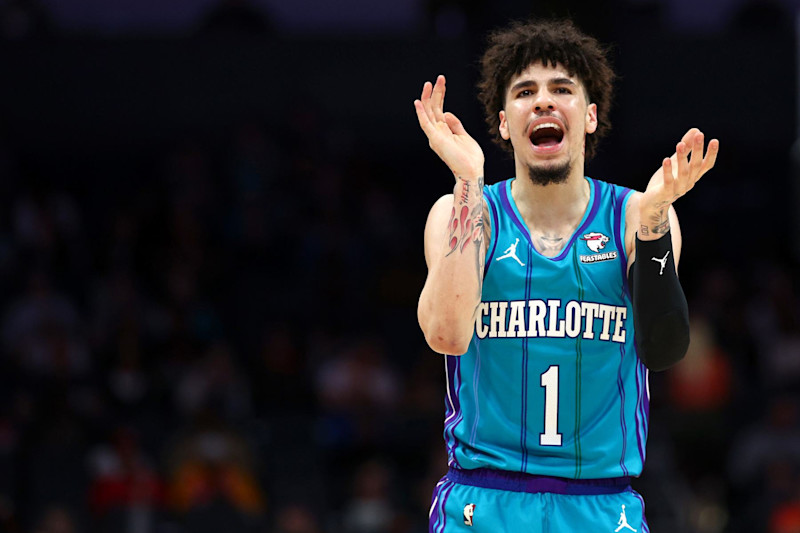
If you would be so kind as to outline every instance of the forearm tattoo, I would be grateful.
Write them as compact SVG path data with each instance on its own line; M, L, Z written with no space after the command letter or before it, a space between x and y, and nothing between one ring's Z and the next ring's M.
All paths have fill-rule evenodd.
M668 207L661 207L650 216L649 224L642 223L640 227L640 232L643 236L647 236L651 233L658 235L665 235L670 229L670 225L668 213Z
M470 242L475 243L479 249L483 238L483 178L481 177L476 186L469 181L459 177L455 193L456 202L451 212L451 216L448 225L448 256L458 250L462 254Z
M452 255L457 251L461 255L472 242L474 246L475 264L478 285L478 295L479 299L482 292L484 250L483 243L489 228L485 225L484 214L488 209L483 197L483 190L484 178L480 177L477 183L458 177L454 192L455 204L452 210L448 226L447 244L449 250L445 257Z

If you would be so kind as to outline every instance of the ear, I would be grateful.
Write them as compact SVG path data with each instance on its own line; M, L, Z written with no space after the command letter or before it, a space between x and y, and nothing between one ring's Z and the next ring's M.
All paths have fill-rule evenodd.
M508 125L506 120L506 116L504 110L501 110L499 113L500 124L499 125L499 130L501 137L505 140L510 140L510 134L508 129Z
M597 128L598 124L597 113L597 107L595 103L588 104L586 115L586 133L591 134L595 132Z

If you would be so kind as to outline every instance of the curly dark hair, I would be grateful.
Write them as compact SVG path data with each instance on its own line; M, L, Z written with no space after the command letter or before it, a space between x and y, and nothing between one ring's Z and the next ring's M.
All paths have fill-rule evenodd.
M489 35L489 45L481 60L481 78L478 84L479 98L484 107L489 131L495 142L508 152L513 153L511 143L499 135L499 111L505 108L505 95L511 79L536 62L551 66L558 65L566 69L570 76L577 76L584 86L588 95L589 101L597 105L598 124L595 133L586 137L586 161L595 156L597 144L610 129L609 113L612 97L614 74L607 57L608 49L603 47L597 40L583 33L569 20L547 20L543 21L515 22L508 27L495 31Z

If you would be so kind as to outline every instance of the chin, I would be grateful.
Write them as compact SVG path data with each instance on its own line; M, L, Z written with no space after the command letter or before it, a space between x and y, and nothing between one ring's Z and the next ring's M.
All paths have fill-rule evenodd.
M535 165L528 165L528 175L533 184L546 186L545 185L565 183L569 177L572 167L571 161L567 160L562 162L556 161Z

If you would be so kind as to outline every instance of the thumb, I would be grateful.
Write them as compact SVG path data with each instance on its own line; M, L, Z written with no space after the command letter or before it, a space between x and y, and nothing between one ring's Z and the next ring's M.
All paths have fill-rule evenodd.
M448 126L453 133L457 135L468 135L460 120L451 112L444 113L444 118Z

